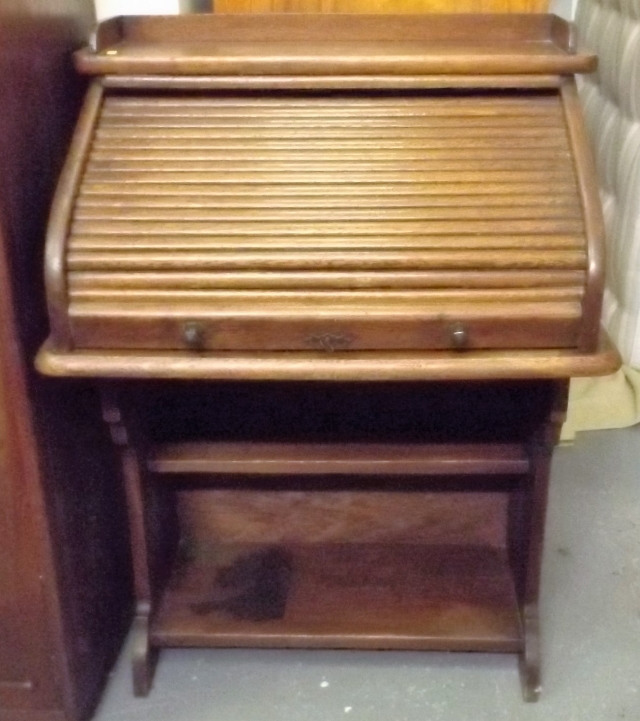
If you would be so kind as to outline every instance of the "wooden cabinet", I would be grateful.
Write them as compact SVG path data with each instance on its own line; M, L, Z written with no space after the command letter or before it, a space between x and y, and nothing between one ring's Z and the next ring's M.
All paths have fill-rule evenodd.
M47 329L40 266L48 208L84 88L71 69L70 53L85 36L82 7L52 3L45 8L68 17L35 17L22 5L20 16L3 15L0 21L0 352L0 721L76 720L86 717L93 708L127 627L129 615L130 575L121 500L113 458L98 421L98 405L92 390L76 384L53 382L35 374L32 358ZM92 15L86 6L84 18Z
M575 52L569 25L552 16L401 16L290 15L243 18L217 15L119 19L101 25L95 46L77 54L77 67L93 79L54 202L47 240L46 278L52 334L37 358L40 371L53 376L95 378L102 391L103 411L124 469L137 601L133 663L135 693L150 692L155 651L166 646L262 646L493 651L519 654L525 698L535 701L540 690L538 593L550 459L564 417L568 377L610 372L620 360L599 332L603 276L603 225L595 180L572 74L594 69L596 58ZM396 528L402 528L412 493L426 516L419 535L396 537L384 523L397 512ZM359 526L359 542L336 529L351 522ZM229 529L229 516L248 513Z
M32 464L30 457L20 457L20 430L15 418L8 419L8 408L16 409L15 396L5 388L1 388L2 447L0 451L0 549L0 587L2 591L0 610L0 718L8 717L10 709L16 718L32 718L28 713L35 713L37 709L61 709L62 698L48 659L54 655L54 637L48 620L49 612L45 573L52 560L44 557L45 540L41 520L44 516L42 502L24 482L26 472L21 463ZM3 367L0 386L10 383L7 373Z

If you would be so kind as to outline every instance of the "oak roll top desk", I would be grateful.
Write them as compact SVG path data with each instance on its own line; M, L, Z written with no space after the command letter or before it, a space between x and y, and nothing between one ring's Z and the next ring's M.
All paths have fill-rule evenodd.
M540 686L537 603L550 458L564 415L569 377L610 373L620 361L600 331L604 233L595 177L572 75L594 70L596 58L575 51L572 27L552 15L459 16L267 16L122 17L100 25L93 46L76 54L78 71L94 76L54 201L45 251L51 336L36 361L44 374L99 378L105 418L121 451L128 501L137 599L134 683L137 694L149 692L155 648L182 645L489 650L519 653L525 698L536 699ZM319 495L339 489L355 494L424 492L441 513L430 526L428 543L267 543L241 544L213 554L200 553L175 497L217 486L273 493L284 489ZM452 517L466 509L475 518L469 540L452 542ZM485 524L502 528L487 535L473 506L484 492L494 505Z

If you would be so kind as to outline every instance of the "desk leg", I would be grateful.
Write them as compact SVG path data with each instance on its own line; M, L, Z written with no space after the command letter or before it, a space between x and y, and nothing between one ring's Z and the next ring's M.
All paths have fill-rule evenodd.
M117 396L110 388L102 389L103 417L109 427L114 444L118 447L122 465L127 504L136 604L133 631L133 686L135 696L146 696L150 691L157 654L150 641L150 623L153 611L155 579L154 559L157 555L157 542L158 534L154 532L154 505L151 501L153 490L146 477L146 470L142 460L140 446L132 441L132 432L139 433L139 427L132 428L132 422L125 422Z
M523 632L523 647L519 659L520 674L524 699L530 702L538 701L541 689L539 601L539 593L546 513L552 454L557 444L566 413L568 382L555 382L553 389L553 397L547 419L534 433L529 446L531 470L523 485L512 491L509 501L509 551L518 595Z

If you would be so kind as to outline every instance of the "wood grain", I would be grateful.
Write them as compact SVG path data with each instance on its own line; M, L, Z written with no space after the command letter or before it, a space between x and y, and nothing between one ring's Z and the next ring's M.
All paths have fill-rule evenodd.
M365 477L359 490L351 490L356 479L337 479L333 486L318 484L312 486L298 478L290 478L267 490L243 479L232 489L216 487L214 479L210 477L211 486L193 485L186 491L176 485L176 498L183 535L182 544L189 558L202 561L221 557L220 549L228 545L261 544L272 546L331 544L420 544L426 546L482 546L505 549L506 494L486 479L482 487L467 478L458 484L459 491L426 490L433 482L427 482L419 492L402 490L402 486L381 488Z
M68 306L66 269L64 259L69 231L69 224L75 198L79 188L84 164L84 158L89 148L92 136L93 128L96 122L102 101L102 86L95 81L88 92L80 118L66 161L59 178L52 204L50 219L47 229L47 239L45 248L45 279L49 316L52 331L56 336L61 346L68 348L72 346L71 331L68 322L67 310Z
M169 89L173 90L272 91L293 90L306 91L329 90L406 90L438 90L456 88L556 88L560 86L560 79L554 75L450 75L442 74L437 76L417 75L394 76L385 75L305 76L301 75L257 76L211 76L109 75L103 78L104 87L130 90Z
M355 545L336 545L284 548L291 558L292 578L283 618L263 621L235 619L224 612L198 612L215 592L215 580L221 564L191 563L177 570L174 580L168 585L152 629L152 639L159 645L303 647L390 649L517 651L521 648L520 624L508 567L498 550L474 547L460 548L440 547ZM236 549L236 557L256 551L250 547Z
M127 18L108 24L98 35L97 53L86 49L77 55L77 64L82 73L103 75L201 75L275 76L426 75L565 74L594 70L596 57L577 53L561 45L567 38L551 15L536 14L374 15L285 13L261 16L257 21L251 16L216 14L167 18ZM213 42L216 48L216 54L209 53Z
M523 447L503 445L454 446L438 445L322 444L311 445L297 444L257 444L187 443L161 446L151 450L148 459L148 467L152 472L164 474L231 474L288 475L416 475L420 476L510 474L527 473L529 466Z
M311 13L317 12L326 13L380 13L384 14L395 13L471 13L530 12L545 13L549 5L548 0L457 0L453 3L449 0L404 0L400 3L394 0L212 0L212 9L217 13L247 13L288 12Z
M236 17L232 15L128 16L107 21L99 26L97 52L105 51L119 42L131 42L135 44L173 43L178 41L205 42L225 40L229 42L334 41L362 41L395 42L401 40L426 42L441 41L461 42L485 40L494 44L520 42L550 42L565 22L558 26L555 16L548 14L495 14L489 13L453 15L443 14L413 14L409 17L401 14L346 14L307 14L294 13L256 18Z
M82 178L69 222L67 281L73 342L84 348L182 348L185 323L203 322L201 347L213 350L306 350L310 338L325 334L348 336L350 350L451 348L447 329L453 322L468 324L468 348L569 347L577 342L586 266L583 218L562 107L557 94L494 94L452 97L293 96L280 98L107 95L94 126L82 163ZM229 251L242 249L229 269ZM59 258L62 250L51 242L52 255Z
M607 375L620 368L621 356L605 335L601 335L601 342L597 353L539 350L469 352L464 354L449 352L428 352L324 354L316 352L296 353L218 353L209 355L180 352L101 351L65 353L46 343L37 356L36 363L41 372L55 376L128 378L178 380L322 380L330 381L467 380L499 380L537 378L547 379Z
M589 283L583 301L585 320L579 342L580 347L585 350L592 349L597 342L597 332L593 319L600 317L605 279L604 267L605 261L606 233L598 187L598 181L594 161L589 149L589 142L581 112L580 103L574 80L566 80L562 87L562 95L568 130L573 147L581 200L585 221L585 229L587 242Z

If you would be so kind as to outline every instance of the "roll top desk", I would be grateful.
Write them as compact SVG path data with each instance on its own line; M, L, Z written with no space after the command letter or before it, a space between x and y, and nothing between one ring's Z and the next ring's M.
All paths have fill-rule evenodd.
M94 76L52 208L46 251L46 279L52 335L37 359L42 373L96 378L102 387L104 415L121 450L128 501L137 601L133 682L138 695L149 692L154 649L181 645L488 650L519 653L526 699L536 699L540 688L537 605L550 458L563 421L569 377L610 373L620 360L599 329L603 278L603 221L573 75L595 69L595 57L575 52L571 26L552 16L322 16L118 18L99 26L94 46L77 54L78 71ZM309 500L342 490L355 506L371 492L381 499L377 520L389 514L396 500L421 490L430 521L424 544L407 537L368 543L316 542L283 532L276 542L224 543L208 554L207 534L190 529L183 499L195 490L200 504L214 488L234 488L263 498L294 490ZM468 513L469 538L451 528ZM283 524L282 506L269 519Z

